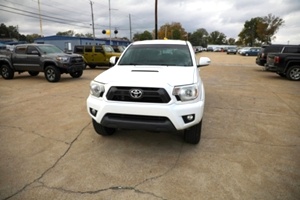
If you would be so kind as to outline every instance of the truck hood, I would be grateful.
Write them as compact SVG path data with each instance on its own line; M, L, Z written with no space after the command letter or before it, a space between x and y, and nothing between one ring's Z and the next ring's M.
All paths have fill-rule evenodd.
M195 83L198 76L197 69L196 67L178 67L163 66L159 67L155 66L156 67L150 66L115 66L102 73L95 78L95 81L105 83L109 83L112 85L121 85L127 84L144 86L149 85L162 85L167 83L171 86L179 85L183 85Z

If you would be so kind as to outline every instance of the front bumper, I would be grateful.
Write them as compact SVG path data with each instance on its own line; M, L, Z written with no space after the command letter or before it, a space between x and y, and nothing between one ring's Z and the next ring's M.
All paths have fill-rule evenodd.
M107 127L116 128L137 129L148 130L165 131L182 130L190 127L200 122L203 116L204 108L204 93L202 99L198 98L192 102L187 103L175 102L167 104L145 103L120 102L103 100L103 98L97 98L91 95L87 98L87 109L90 116L97 122ZM187 116L193 116L191 120L187 120Z
M64 63L59 63L58 66L61 70L62 71L66 73L73 73L75 72L84 70L86 67L84 63L80 64L76 64Z

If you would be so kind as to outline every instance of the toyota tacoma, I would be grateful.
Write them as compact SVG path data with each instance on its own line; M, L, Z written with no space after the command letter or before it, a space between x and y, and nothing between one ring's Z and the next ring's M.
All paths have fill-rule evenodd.
M199 143L201 135L201 131L205 100L205 95L204 86L200 76L198 67L205 66L210 64L210 59L206 57L202 57L196 60L195 54L191 45L188 41L172 40L151 40L147 41L140 41L132 43L123 53L119 59L116 57L111 57L110 61L114 66L97 76L90 84L90 94L87 99L87 110L92 119L93 126L96 132L103 136L111 135L118 129L136 129L156 131L184 131L184 140L188 143L195 144Z

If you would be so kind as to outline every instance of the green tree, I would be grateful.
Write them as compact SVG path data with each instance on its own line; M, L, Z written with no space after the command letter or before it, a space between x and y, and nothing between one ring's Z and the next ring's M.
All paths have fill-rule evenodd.
M9 38L13 39L11 38L19 39L20 35L18 31L18 26L6 26L5 24L1 23L0 28L0 37L3 38Z
M33 43L35 39L39 38L42 36L38 34L29 34L31 35L26 35L26 41L29 43Z
M91 33L86 33L84 36L88 38L93 38L93 34Z
M56 33L56 35L61 36L74 36L75 32L72 30L67 30L69 31L61 32Z
M158 39L165 39L163 38L172 39L179 39L177 40L183 39L187 39L187 33L180 23L178 22L174 22L170 24L168 23L160 27L160 29L158 31Z
M284 23L285 23L283 19L275 16L271 14L269 14L266 16L261 18L258 23L257 26L256 32L258 37L258 40L262 42L262 43L266 43L270 44L276 37L277 36L274 36L278 31L280 27L284 25Z
M144 31L144 32L140 34L141 33L135 33L133 37L133 40L136 41L147 40L151 40L153 39L152 34L148 31Z
M261 19L260 17L255 17L257 18L251 18L251 20L245 22L244 26L242 30L239 34L239 40L243 45L250 46L254 46L254 45L256 42L258 37L257 32L257 26Z
M211 44L218 44L220 45L225 44L227 43L225 34L218 31L214 31L210 33L208 37L208 42Z
M207 47L207 39L208 33L205 28L202 28L198 29L190 35L189 35L188 39L191 43L194 46L198 46Z
M77 33L73 36L78 37L85 37L85 35L81 33Z
M236 42L234 38L230 38L227 40L227 44L232 45L236 44Z
M262 43L265 43L270 44L272 40L276 38L275 36L274 36L281 26L284 25L284 20L271 14L266 15L268 16L263 17L259 17L253 18L248 21L246 21L242 30L239 34L238 37L239 35L238 43L243 45L252 46L256 46Z

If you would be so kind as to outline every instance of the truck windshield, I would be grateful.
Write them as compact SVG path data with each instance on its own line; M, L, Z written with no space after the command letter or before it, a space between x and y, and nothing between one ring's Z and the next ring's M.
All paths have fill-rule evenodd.
M114 52L114 50L112 46L108 45L103 45L104 51L107 52Z
M166 45L166 44L145 44L141 45L133 45L128 48L124 53L118 65L155 65L176 66L193 66L192 60L188 46L184 45L170 44Z
M63 51L57 47L56 46L46 45L44 46L38 46L38 47L43 54L50 54L63 53Z

